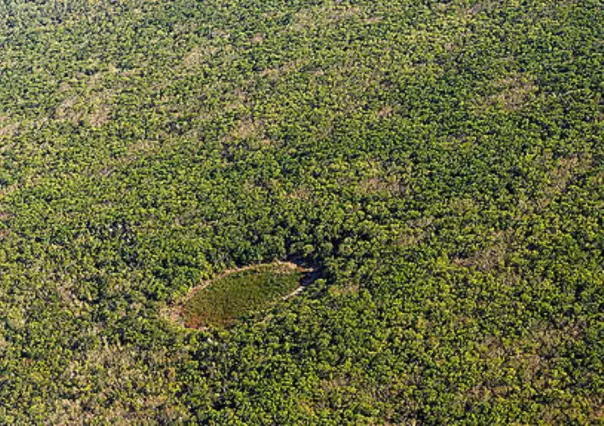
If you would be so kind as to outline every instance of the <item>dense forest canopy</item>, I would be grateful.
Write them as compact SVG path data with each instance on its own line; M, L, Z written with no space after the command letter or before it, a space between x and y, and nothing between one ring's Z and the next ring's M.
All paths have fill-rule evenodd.
M0 424L396 424L594 424L604 419L604 235L602 231L604 184L604 16L602 0L562 1L528 0L170 0L6 0L0 4ZM296 258L318 266L323 275L298 296L251 315L227 330L187 330L160 314L201 282L231 268Z

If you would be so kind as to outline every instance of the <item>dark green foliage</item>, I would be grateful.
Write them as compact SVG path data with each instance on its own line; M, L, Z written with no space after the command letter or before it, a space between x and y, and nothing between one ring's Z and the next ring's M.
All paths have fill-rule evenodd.
M601 1L328 0L19 1L0 2L0 424L156 423L265 424L594 424L602 421L604 401L604 229L604 105L604 15ZM221 331L186 331L166 321L160 313L200 283L230 268L295 257L319 265L324 275L300 295Z

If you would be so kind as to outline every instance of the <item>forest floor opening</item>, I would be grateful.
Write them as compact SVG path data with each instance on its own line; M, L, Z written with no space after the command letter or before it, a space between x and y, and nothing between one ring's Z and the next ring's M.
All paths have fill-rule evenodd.
M271 263L245 266L241 268L227 270L210 280L205 281L191 289L183 299L171 307L167 309L167 316L174 322L189 329L206 330L211 328L223 329L234 324L242 317L249 313L265 309L280 301L284 301L294 297L302 292L307 286L318 278L319 274L318 268L306 266L298 263L290 262L275 261Z

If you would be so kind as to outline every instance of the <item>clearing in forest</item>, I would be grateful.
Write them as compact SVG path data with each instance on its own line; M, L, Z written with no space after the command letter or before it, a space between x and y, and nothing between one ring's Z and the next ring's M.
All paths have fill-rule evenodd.
M298 293L302 290L306 276L312 276L313 269L307 269L290 262L274 262L270 264L255 265L227 271L214 279L206 282L192 289L181 304L174 309L170 316L176 321L189 328L199 329L216 328L224 328L235 323L237 319L251 312L263 309L269 306L277 300L286 299Z

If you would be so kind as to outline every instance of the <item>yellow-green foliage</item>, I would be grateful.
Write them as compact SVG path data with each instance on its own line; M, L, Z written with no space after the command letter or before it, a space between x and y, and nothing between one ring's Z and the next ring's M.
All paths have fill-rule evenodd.
M599 0L5 0L0 1L0 424L404 425L596 424L602 421L604 398L604 141L604 7ZM189 330L166 320L164 312L197 285L229 270L278 259L299 259L319 267L323 276L298 295L223 329ZM236 276L198 296L242 297Z

